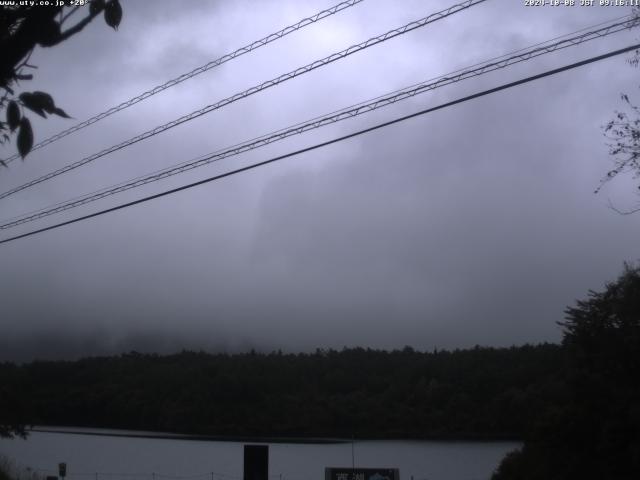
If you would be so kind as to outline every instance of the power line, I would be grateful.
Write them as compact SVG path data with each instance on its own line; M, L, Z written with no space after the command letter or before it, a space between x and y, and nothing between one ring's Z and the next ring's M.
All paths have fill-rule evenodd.
M239 100L336 61L373 46L427 25L486 1L487 0L467 0L418 20L414 21L363 42L299 68L212 104L160 126L156 127L128 140L72 163L38 178L0 194L0 200L30 187L82 166L104 156L143 140L149 138L181 124L211 112Z
M339 137L260 162L210 177L205 179L129 202L73 219L2 240L0 242L2 244L41 233L126 208L221 179L311 151L336 143L429 113L446 108L523 84L596 62L640 48L640 43L630 46L561 67L505 84L448 102L382 123Z
M461 69L443 76L417 84L331 113L242 143L217 152L200 157L132 180L41 209L13 217L0 225L0 229L6 229L89 203L93 201L156 181L235 155L278 141L293 135L298 134L371 111L424 92L515 64L548 53L612 34L634 26L638 21L631 14L608 22L602 22L596 26L618 21L605 27L534 49L537 45L543 45L549 41L516 51L521 53L505 59L508 54L476 64L482 67L472 70ZM632 18L632 21L619 21L622 18ZM502 61L490 63L497 58ZM585 27L577 32L587 31ZM553 39L567 37L567 34Z
M606 26L561 40L551 44L520 49L517 54L509 56L504 55L501 60L492 59L482 63L476 68L461 69L449 74L401 89L390 93L277 131L197 158L132 180L47 207L9 219L0 225L0 230L7 229L90 203L94 201L157 181L233 156L315 129L340 121L358 116L432 90L491 72L550 53L619 32L637 24L639 20L630 16L624 16L628 20L618 21Z
M276 32L266 36L234 51L209 62L168 81L161 85L156 86L124 102L54 135L38 143L32 147L31 152L39 149L105 118L140 102L152 96L198 75L221 65L229 61L282 38L292 33L357 4L365 0L346 0L328 9L323 10L310 17L305 18ZM18 153L4 160L8 163L21 157Z

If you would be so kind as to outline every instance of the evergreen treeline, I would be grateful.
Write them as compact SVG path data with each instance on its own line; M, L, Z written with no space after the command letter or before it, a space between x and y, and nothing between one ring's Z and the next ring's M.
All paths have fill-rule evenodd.
M640 480L640 266L627 265L622 275L600 292L590 291L587 299L566 310L566 320L562 325L564 330L563 347L566 354L565 374L568 396L556 400L554 405L536 420L526 434L523 448L511 453L505 458L494 476L494 480Z
M26 365L0 364L0 436L20 431L23 424L64 425L150 430L228 436L265 436L391 438L524 438L524 446L506 456L494 475L494 480L628 480L640 478L640 267L627 266L618 280L566 310L562 345L549 344L498 349L490 348L422 353L409 348L390 352L367 349L319 350L312 354L253 353L234 355L185 352L170 356L144 355L135 352L117 357L90 358L72 362L34 362Z
M391 352L367 349L319 350L312 354L254 353L229 355L188 352L166 356L131 353L115 357L89 358L71 362L39 361L22 365L0 364L0 385L5 394L0 401L0 425L4 416L16 423L133 429L231 436L267 436L397 438L522 438L534 419L567 394L564 379L565 351L556 344L508 348L489 348L421 353L409 348Z

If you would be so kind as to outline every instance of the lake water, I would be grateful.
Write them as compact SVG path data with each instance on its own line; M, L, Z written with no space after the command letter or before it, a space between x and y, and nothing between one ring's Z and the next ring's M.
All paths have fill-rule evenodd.
M170 438L143 438L63 433L32 432L26 440L16 439L12 440L0 439L0 454L13 462L23 480L27 477L27 467L43 476L56 475L58 462L67 462L67 480L236 480L242 478L244 442L190 440ZM274 480L324 480L324 467L351 467L353 457L356 467L399 468L401 480L487 480L505 454L520 445L515 442L473 442L411 441L356 441L345 443L303 444L289 443L269 443L269 475Z

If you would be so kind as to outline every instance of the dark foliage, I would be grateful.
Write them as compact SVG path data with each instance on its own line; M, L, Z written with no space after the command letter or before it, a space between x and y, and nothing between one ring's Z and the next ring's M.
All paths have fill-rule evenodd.
M30 408L29 401L23 396L30 388L26 382L25 371L14 365L6 363L0 365L0 437L25 436L25 425L29 423L29 418L32 413Z
M603 292L589 292L589 298L566 310L563 345L567 352L567 377L570 396L539 419L535 424L522 449L507 457L494 477L495 480L574 479L624 480L640 478L640 267L627 267L617 281L607 285Z
M7 142L16 129L18 129L17 144L18 151L23 159L32 148L34 137L30 122L24 115L25 108L45 118L47 114L70 118L66 112L55 105L53 98L48 93L36 91L17 94L16 89L22 81L31 80L34 76L23 72L36 67L28 63L35 46L46 48L57 45L83 30L98 14L103 13L105 22L116 31L121 21L123 13L119 0L90 0L88 9L78 7L50 5L46 6L36 5L0 5L0 87L3 93L0 97L0 112L6 109L6 115L0 116L0 144ZM64 27L65 22L78 11L85 13L84 17L71 26ZM6 167L6 162L0 161Z
M614 166L601 181L595 193L599 192L607 182L622 173L631 173L635 179L640 177L640 110L638 106L633 104L626 93L621 95L625 110L616 111L613 119L604 126L604 134L608 141L609 151L614 161ZM640 205L626 210L621 210L611 205L611 208L621 214L631 214L640 212ZM634 56L627 61L634 67L640 66L640 50L636 50ZM632 10L636 20L640 17L640 7L636 6ZM640 186L638 186L636 193L640 194Z
M601 182L595 193L598 193L607 182L620 174L624 172L631 172L635 178L640 177L640 110L637 105L632 104L629 98L626 94L622 94L622 99L628 111L616 111L614 119L608 122L604 129L605 135L608 139L609 153L614 159L615 165ZM619 213L634 213L640 210L640 206L626 211L622 211L618 210Z
M387 352L367 349L319 350L312 354L253 353L233 355L186 352L169 356L147 355L132 353L116 357L90 358L72 362L36 362L20 366L6 364L0 367L0 383L20 401L19 407L28 411L29 424L120 428L235 436L332 436L370 438L521 438L533 419L565 393L561 374L564 355L560 346L547 344L506 349L480 348L450 352L419 353L408 347L400 351Z
M5 466L1 464L0 465L0 480L13 480L8 471L6 471Z

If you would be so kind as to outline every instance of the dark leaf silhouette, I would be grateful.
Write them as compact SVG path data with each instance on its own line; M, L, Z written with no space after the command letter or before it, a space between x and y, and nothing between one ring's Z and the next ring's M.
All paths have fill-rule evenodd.
M53 113L53 111L56 107L53 98L48 94L44 92L39 91L35 91L32 93L32 97L41 107L44 110L48 113Z
M18 126L20 122L20 111L18 105L15 101L10 101L7 108L7 122L9 126L11 131L14 131Z
M18 151L22 158L24 159L31 149L33 145L33 133L29 119L25 117L23 117L20 122L20 127L17 139L17 143Z
M54 108L52 112L49 112L64 118L71 118L65 111L61 109L56 107L57 108Z
M55 106L55 102L51 96L45 92L35 91L30 93L26 92L20 95L20 99L25 106L36 113L46 118L45 112L51 114L55 114L64 118L71 118L65 111Z
M24 106L29 109L46 119L46 115L41 101L33 93L25 92L20 94L19 98Z
M32 126L29 121L21 121L27 109L46 119L50 115L56 115L62 118L73 118L64 110L56 106L53 98L46 92L22 92L14 87L25 81L33 80L34 76L23 69L38 69L36 65L28 64L29 54L36 46L52 47L61 43L78 34L98 16L104 11L105 19L108 26L117 29L122 19L123 11L119 0L88 0L79 3L88 5L88 14L83 14L83 18L63 30L62 25L69 16L75 12L76 8L72 8L76 2L41 2L49 4L51 8L44 9L28 6L28 3L35 4L40 2L10 2L24 4L24 8L12 7L0 7L0 35L2 44L0 58L0 90L4 90L6 94L0 101L0 146L11 140L9 136L2 136L10 131L20 136L19 149L20 154L23 158L31 151L34 136ZM3 431L0 423L0 438ZM0 405L0 416L2 416L2 405ZM7 113L1 112L6 108Z
M104 14L105 22L116 31L122 19L123 12L119 0L111 0L106 3Z

